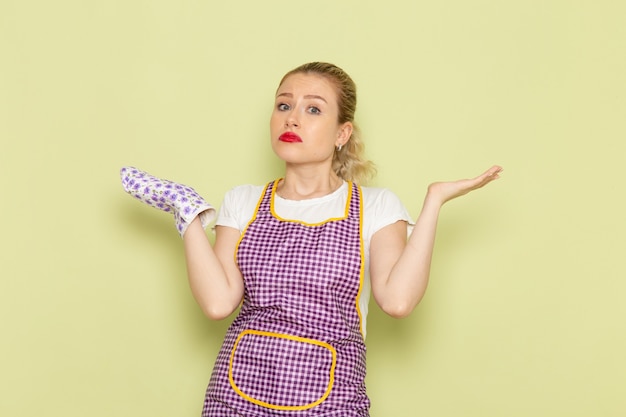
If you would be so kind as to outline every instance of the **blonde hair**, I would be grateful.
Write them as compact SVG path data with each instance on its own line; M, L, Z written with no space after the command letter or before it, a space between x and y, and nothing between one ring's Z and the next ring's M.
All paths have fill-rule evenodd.
M360 130L354 121L357 100L355 84L348 74L340 68L332 64L323 62L310 62L302 65L288 72L280 81L279 87L288 76L301 73L306 74L315 74L323 77L332 83L336 89L339 112L338 119L339 124L350 122L353 126L353 130L349 139L341 149L336 149L333 156L332 167L336 174L342 179L359 183L364 183L375 175L375 167L372 161L365 159L364 154L364 145L361 138Z

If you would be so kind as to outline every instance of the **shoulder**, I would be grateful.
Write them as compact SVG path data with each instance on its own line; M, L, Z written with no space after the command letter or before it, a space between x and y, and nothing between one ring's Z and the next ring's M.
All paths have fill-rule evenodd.
M381 209L393 207L395 208L404 206L398 196L394 192L387 188L368 187L360 186L364 207L375 207Z
M381 196L390 195L395 196L395 195L391 190L387 188L373 187L363 186L359 186L362 192L364 198L380 198Z
M256 207L266 185L239 185L227 191L222 202L217 218L216 225L223 226L228 226L242 231L250 220L254 213Z
M364 228L367 234L372 235L377 231L386 226L401 220L412 224L412 219L406 208L400 199L394 192L387 188L365 187L361 187L364 222Z
M253 199L255 203L258 199L262 193L266 186L267 185L255 185L248 184L237 186L229 190L225 195L224 202L231 201L241 202L246 201Z

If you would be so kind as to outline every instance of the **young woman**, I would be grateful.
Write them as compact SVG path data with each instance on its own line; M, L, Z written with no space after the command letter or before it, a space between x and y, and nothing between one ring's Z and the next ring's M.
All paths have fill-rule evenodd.
M451 182L440 182L429 185L422 210L407 241L408 213L396 196L387 189L362 187L358 184L372 173L372 165L362 157L362 144L354 120L357 87L345 72L332 64L315 62L300 66L286 74L279 84L270 123L272 149L285 163L284 177L263 186L237 186L226 195L217 218L215 244L211 246L204 230L214 210L190 188L158 179L131 167L122 169L124 188L141 200L175 214L184 243L189 280L194 297L208 317L221 320L240 308L239 313L227 332L206 393L203 416L368 416L369 402L365 388L365 323L370 292L383 311L394 317L406 317L420 301L427 287L438 215L443 203L483 186L498 178L502 168L495 166L476 178Z

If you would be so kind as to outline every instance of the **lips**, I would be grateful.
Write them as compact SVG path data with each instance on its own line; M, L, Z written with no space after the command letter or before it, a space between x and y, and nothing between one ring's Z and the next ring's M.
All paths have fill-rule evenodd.
M292 132L285 132L279 136L279 140L283 142L292 143L298 143L302 142L302 139L296 134Z

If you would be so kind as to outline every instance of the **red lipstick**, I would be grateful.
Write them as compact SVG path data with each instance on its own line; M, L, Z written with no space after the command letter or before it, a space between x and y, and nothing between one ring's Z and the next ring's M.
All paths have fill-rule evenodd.
M279 140L283 142L292 143L298 143L302 142L302 139L296 134L292 132L285 132L279 136Z

